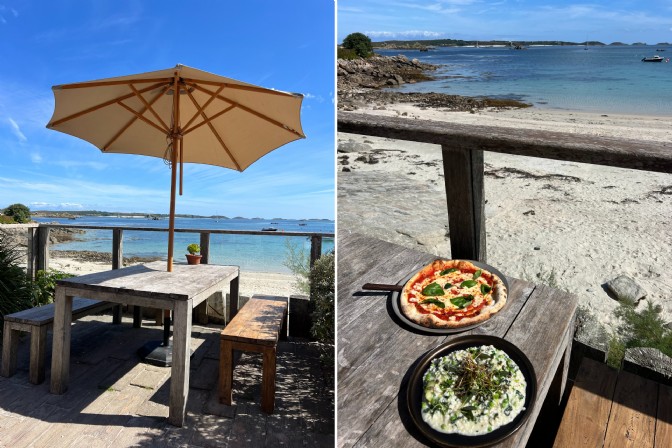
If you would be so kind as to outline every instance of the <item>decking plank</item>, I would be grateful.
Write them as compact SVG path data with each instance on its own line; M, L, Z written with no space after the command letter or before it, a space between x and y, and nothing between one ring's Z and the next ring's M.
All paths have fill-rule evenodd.
M655 417L656 413L656 396L658 392L658 383L646 379L625 371L621 371L617 382L605 440L605 448L624 448L628 447L639 448L654 446Z
M667 448L672 446L672 387L660 384L659 387L658 406L655 437L655 448Z
M606 429L612 405L612 399L615 389L618 372L599 362L589 359L584 359L581 365L575 382L566 406L563 418L554 443L554 448L574 448L584 447L588 448L601 447L604 442Z

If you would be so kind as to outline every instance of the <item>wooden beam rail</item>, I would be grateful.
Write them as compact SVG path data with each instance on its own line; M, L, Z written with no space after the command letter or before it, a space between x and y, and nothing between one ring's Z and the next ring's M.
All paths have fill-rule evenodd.
M441 145L442 151L452 258L486 261L486 248L484 202L484 173L483 152L487 151L510 154L666 173L672 173L672 141L661 142L525 129L505 128L393 117L388 117L340 111L338 115L338 132L373 136ZM461 194L447 194L457 191Z

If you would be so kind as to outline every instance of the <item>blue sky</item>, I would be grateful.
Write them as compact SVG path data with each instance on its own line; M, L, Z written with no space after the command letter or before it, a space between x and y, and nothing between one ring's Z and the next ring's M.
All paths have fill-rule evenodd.
M52 85L127 75L173 67L179 63L260 86L304 94L302 122L306 139L290 143L265 156L242 173L212 166L185 164L184 195L177 198L176 213L254 217L334 218L334 126L334 0L293 0L285 3L260 0L228 1L194 1L62 0L51 2L32 0L0 1L0 58L2 62L0 98L0 208L19 201L34 210L95 210L167 213L169 206L170 171L159 158L103 153L86 141L44 128L53 111Z
M361 32L368 35L374 42L395 39L435 39L446 38L472 40L560 40L580 42L590 40L608 43L619 41L627 43L644 42L653 45L660 42L672 42L672 1L668 0L597 0L582 2L561 0L549 1L517 0L401 0L338 0L338 43L351 32Z

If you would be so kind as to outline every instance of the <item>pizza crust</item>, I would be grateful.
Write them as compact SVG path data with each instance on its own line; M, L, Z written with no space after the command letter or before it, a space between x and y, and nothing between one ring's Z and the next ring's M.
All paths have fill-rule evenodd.
M400 303L401 310L408 319L422 326L430 328L459 328L473 325L485 321L502 309L507 299L507 290L502 280L495 274L479 267L468 261L460 260L436 260L432 263L424 267L413 276L406 284L401 292ZM459 271L473 272L480 269L483 275L491 276L493 284L491 294L492 301L484 306L478 313L472 316L464 317L459 320L441 318L432 313L421 313L416 307L416 303L411 301L411 297L423 296L418 290L420 284L431 283L436 279L439 272L456 267ZM463 310L468 311L469 305Z

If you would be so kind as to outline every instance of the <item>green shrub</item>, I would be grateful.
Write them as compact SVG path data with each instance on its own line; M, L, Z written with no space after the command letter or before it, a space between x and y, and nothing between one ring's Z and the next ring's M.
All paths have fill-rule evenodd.
M33 291L32 283L27 277L25 271L19 266L20 252L16 244L12 243L9 237L4 232L0 231L0 336L2 331L5 315L20 311L32 307Z
M15 221L14 221L13 217L2 215L0 215L0 224L14 224L17 222Z
M291 238L287 238L285 241L286 253L283 265L287 267L295 276L295 282L294 286L302 293L306 295L310 295L310 284L309 280L310 270L310 258L309 254L299 243L293 242Z
M53 302L56 283L56 280L73 277L75 275L52 269L48 271L41 270L37 272L35 280L33 284L33 306L39 306L51 303Z
M22 204L19 203L8 206L3 212L5 216L10 216L13 218L15 222L20 223L27 223L31 221L30 211L28 207Z
M668 356L672 357L672 330L666 327L666 321L661 317L662 307L647 300L647 307L638 312L635 308L635 301L626 299L620 301L620 305L615 311L616 316L621 319L622 324L619 328L619 333L624 337L624 343L627 348L638 347L647 347L656 348Z
M332 252L323 255L316 261L310 273L311 295L311 301L313 305L311 334L318 341L328 344L334 344L334 319L335 315L334 311L335 289L335 254Z
M608 349L607 358L606 363L611 367L620 370L625 354L626 345L615 335L613 335L609 342Z
M359 57L355 51L351 49L341 48L339 47L337 50L337 58L340 59L344 59L349 60L358 59Z
M373 54L373 49L371 39L365 35L361 33L356 32L350 34L344 39L342 44L343 48L353 50L359 57L366 58Z

